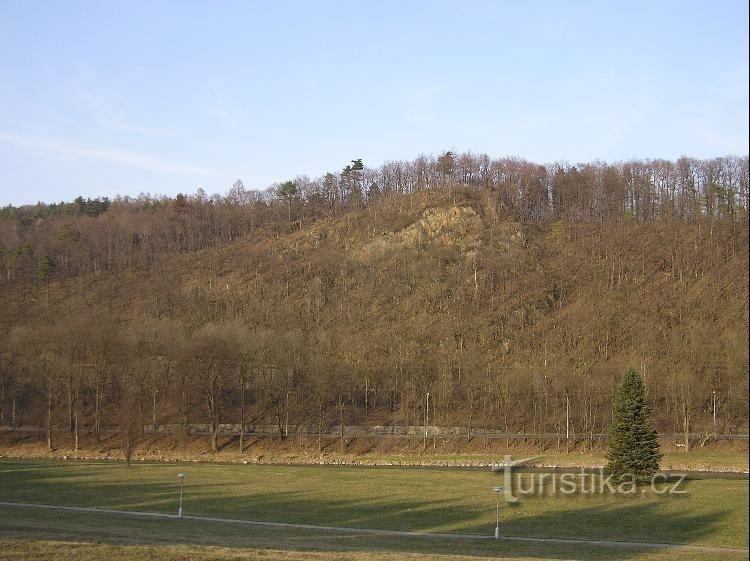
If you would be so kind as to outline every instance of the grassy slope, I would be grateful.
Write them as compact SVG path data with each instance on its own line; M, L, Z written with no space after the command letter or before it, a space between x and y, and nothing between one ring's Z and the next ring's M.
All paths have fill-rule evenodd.
M485 441L480 438L443 441L429 442L425 451L421 439L404 440L386 439L348 439L343 453L338 439L325 439L322 454L318 452L316 438L283 440L273 437L249 440L245 450L239 453L237 437L220 437L220 451L215 454L211 452L208 437L195 435L186 446L182 438L166 436L149 436L136 448L135 457L150 460L199 460L203 462L236 462L312 464L327 463L447 465L486 464L498 463L506 453L516 459L538 457L538 465L569 467L597 467L606 464L605 451L601 448L591 450L578 446L565 453L565 447L542 450L538 447L523 445L507 448L502 441ZM748 471L748 450L746 441L716 443L704 448L697 447L688 454L664 443L665 455L661 465L665 470L679 470ZM55 433L55 451L49 453L42 435L23 431L2 431L0 435L0 457L21 458L50 458L75 457L72 439L68 433ZM120 459L122 455L119 436L106 434L98 444L88 436L82 437L79 457L89 459Z
M494 523L492 486L501 483L502 478L488 471L386 468L355 468L209 465L136 465L129 468L121 464L51 463L0 463L0 500L174 513L177 499L176 472L186 470L186 513L242 519L388 529L491 534ZM687 494L677 497L658 497L650 493L628 497L591 495L523 498L517 506L502 506L502 528L505 535L686 543L735 547L747 547L748 481L736 480L698 480L687 483Z

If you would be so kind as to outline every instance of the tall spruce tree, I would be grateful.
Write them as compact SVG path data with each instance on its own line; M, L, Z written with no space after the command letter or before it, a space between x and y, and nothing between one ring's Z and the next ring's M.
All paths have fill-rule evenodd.
M659 465L662 455L656 432L650 418L645 396L645 387L639 374L634 369L627 369L621 381L615 399L613 421L609 431L609 446L607 471L616 476L631 475L640 480L648 479L659 470Z
M53 275L55 271L55 265L53 261L49 255L45 255L39 259L38 264L38 275L41 280L49 280Z

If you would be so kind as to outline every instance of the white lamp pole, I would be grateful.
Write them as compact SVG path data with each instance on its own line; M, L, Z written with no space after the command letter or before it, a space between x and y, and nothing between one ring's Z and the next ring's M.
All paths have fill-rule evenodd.
M714 434L716 434L716 389L712 390L712 395L713 415L713 426Z
M430 394L428 391L426 394L426 405L425 426L425 441L426 439L428 434L429 412L429 402Z
M495 538L496 540L500 538L499 517L499 496L504 491L503 487L494 487L493 489L496 495L496 517Z
M179 500L178 517L180 520L183 516L183 485L185 474L179 472L177 476L180 482L180 495Z

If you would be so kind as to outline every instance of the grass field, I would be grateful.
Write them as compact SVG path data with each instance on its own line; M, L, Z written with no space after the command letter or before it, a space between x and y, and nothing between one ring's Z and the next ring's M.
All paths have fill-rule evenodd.
M0 462L0 500L169 513L176 512L178 495L177 472L185 471L185 514L249 520L397 530L491 534L494 527L494 498L491 487L502 483L502 477L489 471L448 469L314 467L195 464L139 464L128 467L120 463ZM574 544L542 544L348 534L292 529L241 527L184 520L145 520L101 514L53 512L0 507L0 558L37 559L53 554L56 559L140 558L209 559L255 558L268 560L292 558L292 552L326 552L321 559L415 559L436 554L478 557L622 559L722 559L723 554L647 551ZM746 548L748 543L748 480L703 479L686 482L683 496L661 496L649 491L631 496L593 495L522 497L518 505L500 507L503 535L583 539L660 542Z

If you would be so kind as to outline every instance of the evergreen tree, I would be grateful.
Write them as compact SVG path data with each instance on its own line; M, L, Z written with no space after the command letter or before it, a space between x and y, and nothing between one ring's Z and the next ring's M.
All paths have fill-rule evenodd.
M287 202L288 212L288 219L291 220L291 205L292 201L298 194L298 188L296 184L292 181L286 181L280 185L277 189L277 196Z
M618 389L615 399L613 420L609 433L609 446L607 471L616 476L631 475L640 480L648 479L658 471L662 455L656 432L650 418L645 396L645 387L639 374L634 369L628 369L625 373Z
M53 276L55 269L55 265L50 256L46 255L42 256L38 263L38 272L40 280L49 280Z

